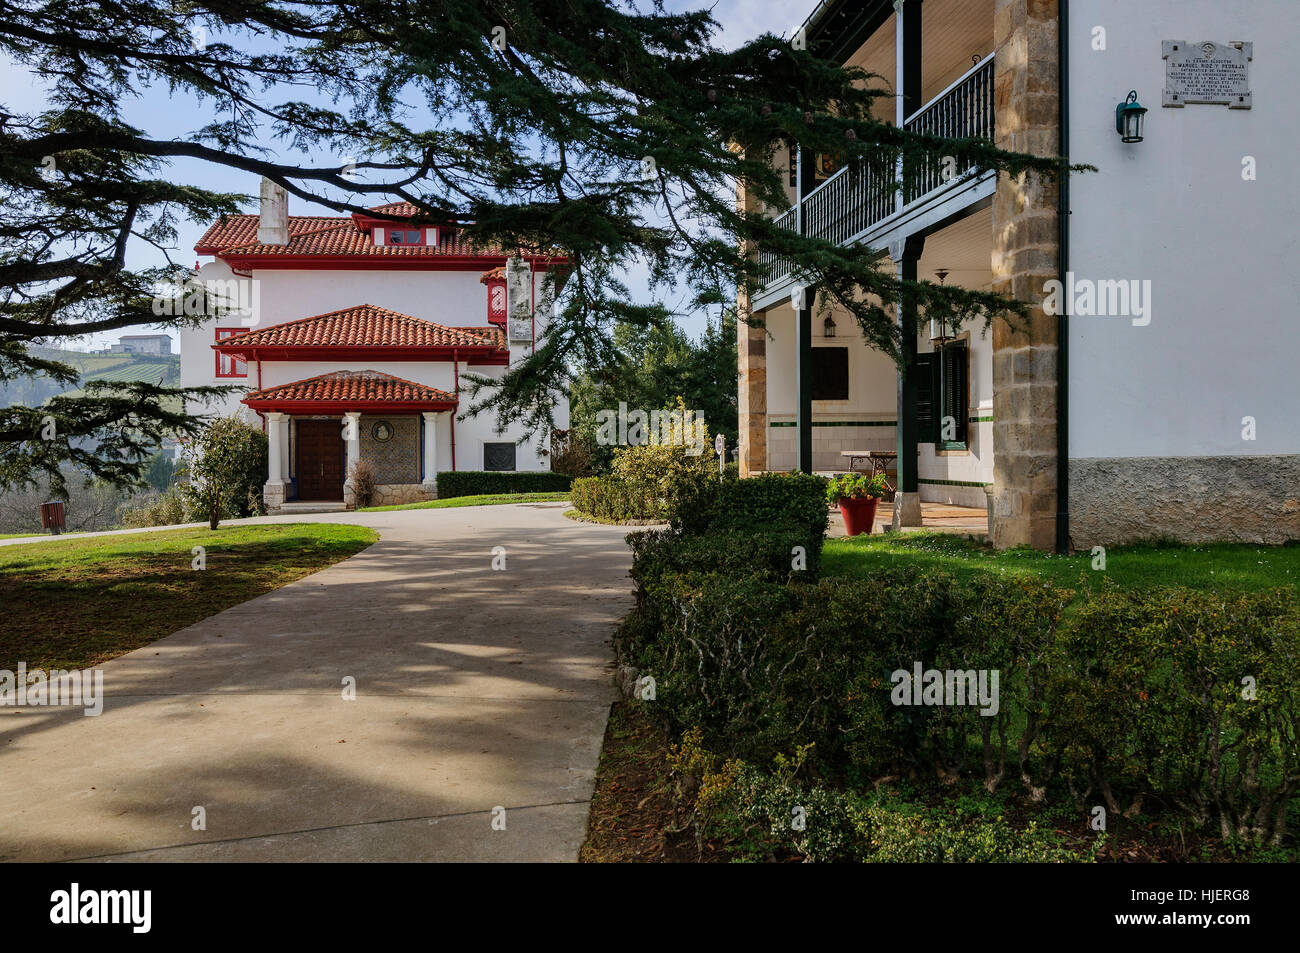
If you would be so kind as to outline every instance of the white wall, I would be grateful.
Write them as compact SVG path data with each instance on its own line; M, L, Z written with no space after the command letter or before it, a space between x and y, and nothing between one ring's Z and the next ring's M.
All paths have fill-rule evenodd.
M1070 451L1072 457L1248 455L1300 452L1300 377L1295 368L1300 302L1300 192L1294 171L1300 140L1296 109L1295 51L1300 42L1300 4L1293 0L1141 0L1073 0L1071 7L1070 129L1072 161L1098 165L1100 172L1073 176L1070 267L1080 279L1150 279L1153 305L1150 325L1136 328L1127 317L1073 317L1070 321ZM1234 111L1222 105L1161 106L1165 77L1162 40L1254 42L1254 60L1249 66L1254 108ZM1115 107L1132 88L1147 108L1145 142L1124 145L1114 130ZM1243 156L1258 160L1258 181L1242 181ZM1257 419L1257 440L1242 440L1242 417ZM1107 50L1092 51L1092 30L1105 26Z
M479 280L486 267L469 271L301 271L262 269L254 271L256 309L250 319L231 317L205 320L199 327L180 329L181 386L234 385L241 389L206 408L190 407L193 413L240 414L254 423L260 419L239 402L246 391L258 388L258 365L250 362L247 378L217 378L212 347L216 327L261 328L362 304L375 305L445 325L463 327L488 326L486 288ZM262 362L261 387L269 387L340 370L375 370L448 391L454 390L454 370L450 362L370 362L363 363L311 362ZM456 422L456 470L482 469L482 443L517 439L524 432L517 425L498 436L491 412ZM548 459L537 455L537 440L519 446L516 466L522 470L548 469ZM439 419L439 469L451 469L450 430L445 416ZM234 279L233 272L219 259L201 266L199 281ZM466 366L463 362L460 371L498 378L505 370L497 366ZM567 429L569 417L567 400L556 409L556 426ZM510 361L521 360L529 351L528 345L510 345ZM535 275L535 290L540 297L545 274ZM539 314L536 326L539 339L546 324ZM469 394L462 394L461 412L469 407Z

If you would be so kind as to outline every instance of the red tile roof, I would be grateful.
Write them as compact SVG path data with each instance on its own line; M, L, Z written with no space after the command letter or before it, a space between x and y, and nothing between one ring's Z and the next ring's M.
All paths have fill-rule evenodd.
M389 215L412 218L421 213L420 209L412 203L404 201L400 201L376 206L369 210Z
M504 266L498 266L483 273L480 278L480 282L485 284L495 281L505 281L505 270Z
M362 410L366 404L385 403L455 403L457 398L452 393L372 370L358 371L338 371L248 393L243 399L244 403L323 402L345 402L359 404Z
M198 253L234 256L361 255L394 258L411 258L451 256L500 257L505 253L497 246L471 246L456 229L439 228L439 242L434 245L376 245L370 230L360 230L352 218L289 216L289 241L282 246L257 242L259 215L235 215L218 221L207 230L194 248Z
M500 350L507 349L504 334L499 327L449 327L369 304L355 306L247 332L222 340L219 348L290 347L385 347L476 348L489 347Z

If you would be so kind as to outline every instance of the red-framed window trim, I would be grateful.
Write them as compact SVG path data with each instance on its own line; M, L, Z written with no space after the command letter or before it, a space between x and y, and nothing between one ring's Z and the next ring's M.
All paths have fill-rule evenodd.
M436 227L428 226L420 226L414 227L391 225L374 226L371 232L372 241L377 245L391 245L405 247L436 246L438 242L438 232ZM389 234L394 231L400 231L405 233L414 232L419 233L419 241L394 243L389 242ZM382 233L383 239L379 239Z
M215 378L248 378L247 362L242 359L215 351ZM225 328L217 327L215 331L214 340L219 343L226 338L242 333L248 329L244 328ZM228 362L229 371L223 371L223 362Z
M487 319L489 323L505 328L507 318L506 299L506 283L504 279L494 279L485 282L487 290ZM498 295L501 301L500 309L493 309L493 296Z

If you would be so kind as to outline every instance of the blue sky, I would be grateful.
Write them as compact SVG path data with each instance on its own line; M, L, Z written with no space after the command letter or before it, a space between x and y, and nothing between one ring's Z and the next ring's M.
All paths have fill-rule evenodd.
M124 106L124 119L156 138L183 136L209 120L211 104L200 104L187 97L172 99L165 87L140 90L135 100ZM779 6L763 0L720 0L710 6L721 29L716 42L730 48L764 31L786 33L809 12L800 6ZM248 211L254 211L258 179L239 171L194 160L182 159L171 162L169 169L176 181L192 182L217 191L242 192L250 196ZM44 107L45 91L24 68L0 59L0 100L13 112L35 111ZM181 222L177 247L169 252L173 261L186 267L194 263L193 246L209 223ZM128 253L128 266L137 267L165 264L164 254L141 242L134 242ZM85 350L101 350L124 333L141 333L149 328L140 327L79 339L74 346ZM630 268L624 279L638 300L651 300L644 268ZM705 317L701 314L684 314L678 321L689 334L698 335L704 327ZM290 213L296 215L331 212L291 197ZM670 0L665 6L675 11L699 8L704 5L684 0ZM688 297L687 289L679 289L664 302L680 311L682 301ZM319 155L308 157L318 162L342 162L342 157ZM296 98L309 98L300 92L291 94Z

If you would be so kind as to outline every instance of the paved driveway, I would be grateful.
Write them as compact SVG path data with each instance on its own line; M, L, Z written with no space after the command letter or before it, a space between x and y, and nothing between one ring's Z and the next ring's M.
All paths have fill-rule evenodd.
M562 516L564 504L517 505L297 517L297 521L364 523L381 531L380 542L340 564L229 610L104 665L105 712L96 718L66 709L0 708L0 860L341 861L573 861L581 844L612 688L611 633L632 602L624 529L571 522ZM505 547L505 570L491 569L495 546ZM207 830L194 830L195 807L204 809ZM355 679L356 700L343 699L346 678Z

